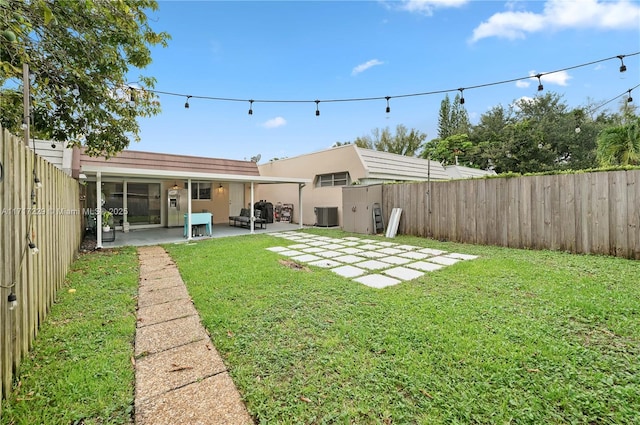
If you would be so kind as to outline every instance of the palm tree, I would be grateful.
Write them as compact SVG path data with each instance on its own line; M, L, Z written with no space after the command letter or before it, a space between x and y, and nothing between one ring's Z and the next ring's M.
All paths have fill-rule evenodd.
M640 165L640 116L626 125L606 128L598 135L597 142L597 156L599 161L602 166L617 165Z

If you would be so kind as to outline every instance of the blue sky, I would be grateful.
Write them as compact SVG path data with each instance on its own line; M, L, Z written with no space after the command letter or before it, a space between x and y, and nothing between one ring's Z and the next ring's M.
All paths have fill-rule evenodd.
M444 94L393 98L400 95L448 90L452 99L459 88L510 80L640 51L640 2L583 0L507 1L442 0L438 1L257 1L159 1L159 11L149 14L153 29L170 33L172 38L167 48L153 48L153 63L143 71L131 73L132 82L140 74L157 77L156 90L186 95L182 96L160 95L163 113L140 121L142 142L130 144L130 149L243 160L260 154L263 162L276 157L290 157L327 148L337 141L345 142L370 133L374 128L395 127L399 124L425 132L428 140L437 137L437 116ZM640 84L640 54L623 58L628 72L619 73L620 59L616 59L541 77L545 90L559 93L570 107L604 102ZM473 122L494 105L506 106L522 97L535 97L538 83L535 78L523 78L515 82L464 91L465 106ZM391 113L385 113L386 101L320 102L317 117L315 100L381 97L390 96ZM248 114L250 100L303 100L307 103L253 103L253 115ZM236 102L190 98L190 109L184 108L187 95L248 100ZM631 94L640 103L640 87ZM617 100L607 106L616 110Z

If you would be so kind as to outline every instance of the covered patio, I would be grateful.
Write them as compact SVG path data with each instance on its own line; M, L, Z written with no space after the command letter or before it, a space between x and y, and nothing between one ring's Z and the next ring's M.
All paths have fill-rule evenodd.
M121 231L116 231L114 240L110 242L102 240L102 248L112 248L126 246L146 246L164 244L186 243L195 241L225 237L248 235L253 233L248 229L221 224L213 226L211 236L194 237L190 239L183 237L183 228L173 228L159 227L153 228L135 229L125 233ZM275 222L267 225L264 229L258 228L254 229L254 234L262 234L282 232L301 229L300 225L291 223L279 222Z

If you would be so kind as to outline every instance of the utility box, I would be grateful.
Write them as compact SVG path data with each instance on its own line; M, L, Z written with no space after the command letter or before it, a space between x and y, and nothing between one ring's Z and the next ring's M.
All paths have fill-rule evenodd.
M315 207L314 209L316 216L316 226L323 227L333 227L338 226L338 207Z
M344 231L363 234L369 234L384 233L379 231L379 227L382 221L382 213L378 208L377 213L377 222L374 208L374 204L382 205L382 184L360 186L356 185L343 187L342 192L342 199L343 223L342 227Z

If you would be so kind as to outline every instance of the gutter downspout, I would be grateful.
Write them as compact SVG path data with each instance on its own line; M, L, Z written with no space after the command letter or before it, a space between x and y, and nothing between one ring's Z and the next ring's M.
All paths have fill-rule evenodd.
M302 229L303 227L303 219L302 221L303 213L302 193L302 189L307 185L305 183L301 183L300 185L299 183L299 217L300 215L299 224L299 228Z
M96 249L102 249L102 192L101 188L102 184L101 179L101 172L97 172L96 175L96 231Z
M191 222L192 202L191 198L192 188L192 182L190 178L188 180L188 203L187 218L187 222L184 224L187 224L187 239L188 241L192 240L192 229Z

